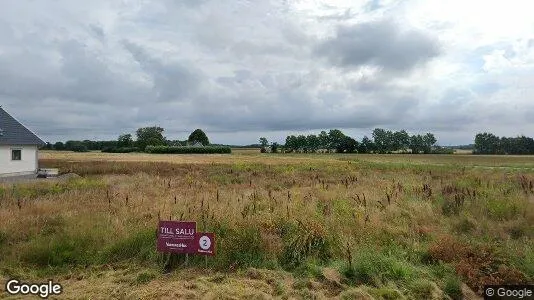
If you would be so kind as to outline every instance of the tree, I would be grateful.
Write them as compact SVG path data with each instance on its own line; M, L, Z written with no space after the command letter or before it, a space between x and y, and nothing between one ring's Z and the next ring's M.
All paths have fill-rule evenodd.
M164 129L160 127L155 126L153 127L148 127L140 128L136 131L137 139L137 145L143 152L147 145L155 145L153 146L162 145L166 145L166 140L163 135Z
M351 153L355 152L358 146L358 142L354 139L348 136L344 136L344 137L336 150L336 152L341 153Z
M361 142L358 146L358 152L361 153L369 153L373 152L375 147L373 142L366 136L364 136Z
M307 141L306 136L302 135L298 135L296 138L296 150L298 150L300 152L307 152Z
M271 145L271 151L272 153L276 153L278 152L279 144L277 142L273 142Z
M414 135L410 137L410 139L409 148L411 149L411 153L414 154L419 154L422 150L423 152L424 146L423 137L420 135Z
M329 149L339 150L341 147L344 140L346 136L343 133L343 132L338 129L333 129L329 131L328 136L329 145Z
M393 147L393 151L397 151L400 150L403 152L405 152L409 146L410 142L410 137L408 133L404 130L402 130L394 133L393 134L393 142L394 146Z
M423 137L423 151L426 155L427 154L431 153L432 149L432 147L437 141L435 137L432 133L426 133Z
M266 148L267 147L269 143L267 139L268 138L262 137L259 140L259 142L262 148Z
M330 148L329 144L329 140L328 135L326 131L321 131L318 137L319 148L324 149L328 149Z
M188 139L188 142L191 144L198 143L196 142L200 143L205 146L210 144L207 135L200 129L195 129L190 135Z
M123 134L119 136L117 146L120 147L132 147L134 142L133 143L132 135L130 134Z
M497 154L500 142L500 138L491 133L478 133L475 137L475 141L474 154Z
M60 151L65 150L65 147L63 142L56 142L53 146L54 150L58 150Z
M306 139L307 149L311 152L316 152L319 148L320 146L319 139L316 135L312 134L311 134L306 137Z
M291 152L296 151L298 148L298 144L297 137L293 135L289 135L291 136L287 136L286 139L284 149L285 147L286 151Z
M372 135L376 149L377 152L382 154L388 152L388 143L389 145L388 139L388 135L385 129L377 128L373 130Z

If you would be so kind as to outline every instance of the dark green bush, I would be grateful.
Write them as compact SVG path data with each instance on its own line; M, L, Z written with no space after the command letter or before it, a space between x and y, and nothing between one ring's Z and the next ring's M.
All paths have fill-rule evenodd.
M164 146L147 146L144 151L148 153L159 154L231 154L231 148L229 147L210 146L206 147L194 147Z
M463 294L461 288L461 284L459 279L455 277L449 277L446 281L443 289L446 294L450 297L455 300L458 299L463 299Z
M140 149L136 147L119 147L117 148L108 147L104 148L100 151L107 153L125 153L140 152Z

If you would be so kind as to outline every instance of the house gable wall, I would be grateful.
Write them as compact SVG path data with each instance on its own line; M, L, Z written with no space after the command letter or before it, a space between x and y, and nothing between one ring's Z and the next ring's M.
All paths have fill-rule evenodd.
M11 146L5 145L0 145L0 176L13 175L19 175L35 173L38 168L37 146L21 145L15 145ZM21 149L22 156L20 161L12 161L12 149Z

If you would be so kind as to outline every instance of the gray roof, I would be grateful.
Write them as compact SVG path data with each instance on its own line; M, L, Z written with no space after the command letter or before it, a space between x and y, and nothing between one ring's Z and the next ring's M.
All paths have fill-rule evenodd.
M38 137L32 132L10 115L0 106L0 145L44 145L45 143Z

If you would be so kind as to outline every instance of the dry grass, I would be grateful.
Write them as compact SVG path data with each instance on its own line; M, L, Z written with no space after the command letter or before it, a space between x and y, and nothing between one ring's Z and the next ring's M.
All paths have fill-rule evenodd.
M204 155L142 154L138 153L120 154L95 152L79 153L72 152L40 151L40 159L46 160L53 159L67 161L117 161L140 162L166 162L182 164L230 164L240 162L245 163L278 164L320 162L336 163L350 161L365 162L383 164L414 165L441 166L472 167L491 168L495 167L502 168L516 168L534 171L534 156L518 156L510 155L504 156L456 154L452 155L416 155L394 154L387 155L369 154L262 154L256 149L233 149L232 155Z
M473 276L462 271L466 262L460 257L442 257L434 246L445 235L460 246L468 242L472 250L485 245L495 250L495 257L488 258L496 269L515 276L508 280L531 280L533 276L534 175L527 170L471 168L470 165L497 166L529 166L530 157L483 157L479 156L327 155L264 155L252 153L235 153L231 155L164 155L43 152L40 165L78 173L84 177L58 183L0 184L0 261L4 276L20 276L32 278L87 274L86 268L114 267L118 271L147 269L155 274L144 276L132 291L140 297L209 297L238 291L235 297L270 297L280 293L288 297L329 297L352 293L367 294L377 298L392 296L399 292L410 297L430 297L448 289L457 275L476 290L484 274ZM172 295L171 289L163 288L170 280L160 273L166 260L154 252L154 232L158 219L196 220L200 230L216 231L218 238L218 256L207 261L210 270L239 272L250 267L275 270L284 269L308 279L294 278L290 288L282 279L277 293L272 282L252 282L240 275L226 283L204 284L200 274L192 280L184 278L184 272L173 273L172 286L194 282L198 288L179 291L189 294ZM66 280L67 286L93 293L91 298L106 297L119 274L106 272L104 276L78 281ZM337 269L342 275L343 287L332 289L320 271L326 267ZM128 283L117 288L118 297L131 297L135 294L126 294ZM204 266L203 258L190 258L190 266ZM483 269L484 263L468 261L470 268ZM172 270L184 262L178 256L170 265ZM457 157L464 160L465 168L456 166ZM368 288L349 291L362 283ZM249 284L258 284L254 289L245 288Z

